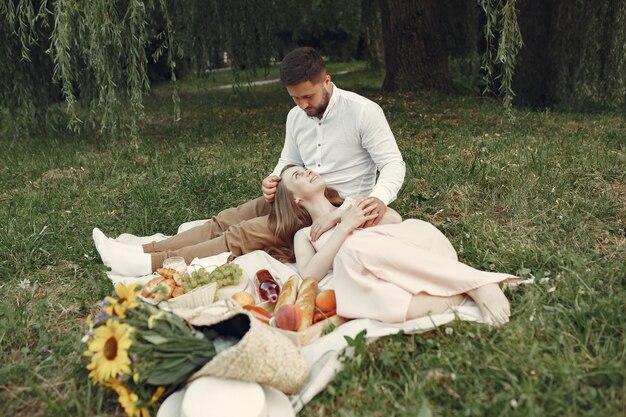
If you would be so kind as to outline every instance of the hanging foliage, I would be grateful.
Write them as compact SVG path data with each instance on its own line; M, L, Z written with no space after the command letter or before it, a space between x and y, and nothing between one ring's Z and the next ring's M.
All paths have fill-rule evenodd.
M509 112L515 95L512 88L513 79L518 53L523 44L522 38L517 19L516 0L478 0L485 13L486 20L484 31L486 46L483 58L482 68L485 74L486 91L492 91L496 89L502 98L505 109Z
M53 126L54 112L50 111L51 104L62 99L60 93L51 82L52 64L45 52L49 46L49 37L51 30L51 15L47 9L47 2L24 2L10 0L0 2L0 69L0 106L0 121L4 127L10 121L16 131L28 131L33 125L32 121L37 120Z
M55 102L64 102L69 119L68 126L76 131L84 125L99 126L100 130L110 136L137 131L137 123L143 116L143 97L150 89L147 76L145 48L149 41L147 24L155 11L164 15L165 27L157 36L161 39L161 47L175 51L172 28L165 1L117 1L103 0L81 1L65 0L45 1L10 0L0 6L1 38L0 55L4 64L0 68L3 79L19 78L18 82L6 85L0 91L0 105L2 117L17 122L17 127L32 126L51 126L47 122L50 114L55 114ZM174 60L170 60L170 65L175 66Z
M172 81L176 80L176 68L186 50L185 57L199 73L220 66L225 56L234 68L242 70L267 66L275 52L271 23L276 4L270 0L251 2L243 0L222 1L126 0L55 1L10 0L0 4L0 57L4 65L0 66L0 75L6 80L15 80L15 83L3 83L0 92L0 119L13 122L16 127L42 125L50 127L48 115L64 103L70 129L78 132L83 126L98 127L103 134L113 138L128 133L135 134L144 115L143 99L149 92L148 61L165 61ZM175 87L173 96L175 120L180 117L178 92Z

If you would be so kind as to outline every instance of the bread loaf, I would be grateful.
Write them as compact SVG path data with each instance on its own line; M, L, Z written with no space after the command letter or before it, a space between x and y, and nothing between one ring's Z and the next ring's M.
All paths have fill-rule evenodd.
M315 298L317 294L317 280L310 277L303 280L298 290L297 298L295 304L302 312L302 322L298 331L302 331L311 326L315 308Z
M298 285L300 278L296 275L292 275L285 283L282 287L277 301L274 308L275 313L282 305L289 304L294 304L297 297Z

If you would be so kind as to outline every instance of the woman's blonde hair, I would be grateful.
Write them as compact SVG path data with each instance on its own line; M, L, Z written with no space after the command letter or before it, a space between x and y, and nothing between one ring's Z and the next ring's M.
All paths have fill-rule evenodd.
M283 262L295 262L295 257L293 245L293 240L295 233L299 230L312 224L311 218L306 209L295 203L294 194L285 186L283 181L278 182L274 200L268 219L270 229L274 235L276 242L280 242L284 245L266 248L266 251L275 258ZM337 191L327 186L325 190L325 195L332 204L339 207L343 202ZM287 169L297 166L292 164L284 167L281 172L281 176Z

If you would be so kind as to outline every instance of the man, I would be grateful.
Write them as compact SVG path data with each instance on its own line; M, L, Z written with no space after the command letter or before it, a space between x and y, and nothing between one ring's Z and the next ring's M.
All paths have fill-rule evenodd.
M262 181L263 196L234 208L226 209L204 224L161 241L143 245L142 250L130 255L129 250L107 238L98 229L94 229L94 240L104 262L115 272L125 275L147 274L162 266L163 260L172 256L182 256L189 262L196 257L205 257L229 251L236 256L256 250L279 245L268 226L268 217L281 170L287 164L303 165L317 172L343 197L367 197L376 203L373 211L379 214L376 219L366 223L364 227L375 225L382 218L388 204L395 199L404 179L405 165L392 132L380 106L368 99L354 93L339 89L332 83L322 58L313 48L303 47L290 52L280 64L281 81L296 105L288 114L284 146L278 163L272 173ZM313 225L311 234L313 241L337 223L337 218L327 217Z
M376 204L377 218L364 226L376 225L382 218L388 204L395 199L404 179L405 166L394 137L381 108L372 101L356 94L338 88L333 84L322 59L314 49L305 47L294 50L281 62L281 81L296 104L287 117L285 142L279 161L272 174L263 181L262 190L266 201L272 202L281 169L288 164L303 165L321 175L329 185L337 190L342 197L370 197ZM335 224L316 224L312 229L313 240ZM376 182L376 171L381 174Z

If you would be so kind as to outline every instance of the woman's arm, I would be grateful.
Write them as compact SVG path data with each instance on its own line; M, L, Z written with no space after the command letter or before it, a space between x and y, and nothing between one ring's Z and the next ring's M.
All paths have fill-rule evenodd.
M370 209L369 207L364 207L365 202L359 202L342 212L340 222L329 239L319 251L316 251L309 239L302 230L298 231L294 237L294 251L299 272L302 277L313 277L318 281L325 276L331 267L335 257L341 246L347 237L360 225L366 221L376 217L376 215L366 215Z
M351 231L348 231L344 228L338 226L333 233L330 239L324 245L317 253L311 242L304 232L298 231L294 237L294 249L298 271L303 278L312 277L318 281L326 275L331 268L334 258L345 240L349 235Z

